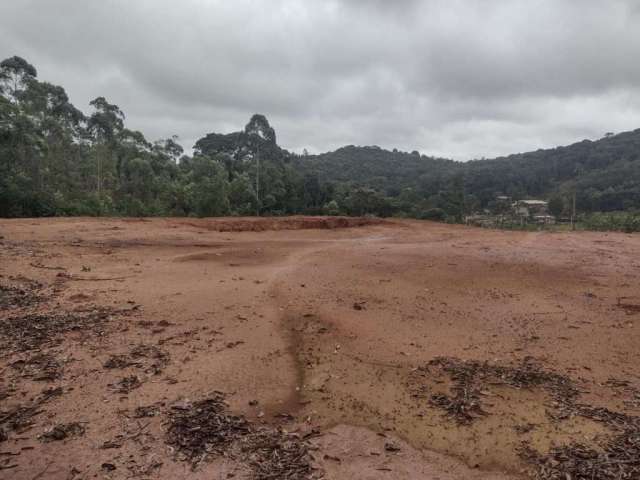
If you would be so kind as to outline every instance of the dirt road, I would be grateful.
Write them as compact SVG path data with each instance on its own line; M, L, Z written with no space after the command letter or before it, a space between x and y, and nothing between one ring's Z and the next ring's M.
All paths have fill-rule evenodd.
M276 478L443 479L565 478L565 472L594 471L604 478L609 468L632 476L639 471L640 428L640 236L611 233L533 233L492 231L424 222L294 218L290 219L52 219L0 220L0 479L158 478ZM203 411L198 402L216 395L227 401L214 415L231 432L204 447L193 439L205 431L192 425ZM285 473L268 477L264 465ZM288 461L300 470L288 477ZM597 456L608 451L606 463Z

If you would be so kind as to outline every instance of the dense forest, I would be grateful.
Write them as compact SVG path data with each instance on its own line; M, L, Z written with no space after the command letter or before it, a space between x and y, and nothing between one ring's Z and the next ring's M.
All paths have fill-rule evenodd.
M640 129L615 135L609 134L597 141L586 140L569 146L511 155L506 157L460 162L424 156L415 151L411 153L384 150L378 147L361 147L349 146L321 155L300 157L298 161L301 172L316 174L323 181L352 186L365 185L396 201L405 211L409 203L419 209L411 213L419 215L428 208L441 208L449 215L456 215L457 209L462 208L466 214L491 206L497 195L506 195L515 199L536 198L559 200L568 210L575 192L578 212L604 212L640 209Z
M38 79L36 67L18 56L0 62L0 217L75 215L107 215L148 216L159 215L196 216L309 214L392 215L460 221L464 215L490 207L496 196L553 199L559 210L568 209L574 194L579 212L606 212L640 209L640 130L615 135L609 134L597 141L585 140L570 146L513 155L497 159L462 162L372 147L347 146L321 155L295 154L278 147L275 131L264 116L255 114L241 131L228 134L209 133L195 143L192 156L186 155L176 136L149 142L141 132L127 129L124 111L101 96L90 102L90 112L84 113L72 104L63 88Z

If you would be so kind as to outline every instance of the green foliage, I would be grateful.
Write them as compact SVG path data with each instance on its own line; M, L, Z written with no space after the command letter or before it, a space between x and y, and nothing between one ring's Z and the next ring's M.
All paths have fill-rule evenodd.
M95 110L88 120L88 131L98 138L104 141L113 141L118 133L122 131L124 127L124 113L120 110L118 106L108 103L104 97L98 97L89 103Z
M356 215L358 216L376 214L384 217L389 216L393 213L393 206L388 198L373 189L364 187L358 187L349 190L343 199L342 204L346 212L350 215Z
M237 175L229 184L229 201L232 208L232 213L236 215L248 215L255 214L258 205L255 191L247 173Z
M380 192L387 196L397 196L404 188L410 188L421 194L438 192L445 178L458 171L460 164L450 160L440 159L397 151L391 152L374 146L366 147L346 146L335 151L319 155L311 155L296 157L295 162L302 171L316 174L320 181L326 181L332 183L357 184L371 188Z
M549 199L548 205L548 209L551 214L556 217L560 217L564 210L564 199L559 195L555 195Z
M340 214L340 208L336 200L332 200L323 206L323 213L327 215L335 216Z
M439 208L431 208L426 210L420 214L419 218L427 220L440 221L445 221L447 217L446 213L443 209Z
M38 80L36 67L17 55L0 62L0 217L71 215L196 215L200 216L305 214L402 216L460 223L466 215L489 208L496 213L510 209L508 201L497 202L496 195L506 195L513 199L547 197L552 214L562 215L575 191L579 213L630 211L640 209L640 130L552 149L466 163L376 147L347 146L322 155L296 155L277 146L276 133L264 115L255 114L241 131L225 134L209 133L195 143L193 157L186 155L176 136L151 142L140 132L127 129L125 112L102 96L92 100L88 117L71 104L64 88ZM636 229L636 213L585 216L585 225L629 231Z
M634 232L640 232L640 212L615 212L605 213L599 212L586 215L580 222L581 227L589 230L614 231L621 231L629 233Z
M302 172L313 172L321 181L344 185L348 188L359 186L371 188L383 193L397 203L401 213L419 217L424 208L441 208L449 218L459 220L463 215L479 212L486 208L496 211L495 207L507 209L507 204L497 205L495 198L499 195L506 195L515 200L529 198L569 198L577 191L577 209L582 212L613 211L640 208L640 129L592 141L587 140L568 146L508 156L490 160L480 160L462 163L410 153L384 150L378 147L364 147L348 146L329 153L296 157L295 161ZM411 201L407 200L407 191L411 191ZM555 207L559 207L559 201L554 199Z
M196 215L201 217L212 216L221 216L229 214L228 187L227 175L223 166L217 161L211 158L204 156L196 156L193 160L193 169L191 173L192 182L189 189L191 195L190 202Z
M37 76L37 72L35 67L22 58L16 56L0 61L0 94L6 95L6 98L15 104L19 103L26 88Z

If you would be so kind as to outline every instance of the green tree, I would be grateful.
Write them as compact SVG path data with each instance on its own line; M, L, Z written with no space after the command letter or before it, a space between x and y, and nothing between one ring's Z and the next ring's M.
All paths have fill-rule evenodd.
M548 205L548 209L551 214L556 217L560 217L564 210L564 200L561 196L555 195L549 199Z
M246 174L239 174L229 183L229 195L228 195L232 213L238 215L250 215L255 213L257 206L257 201L255 191L248 175Z
M37 77L37 71L34 66L19 56L14 56L0 62L0 94L6 94L9 100L14 103L18 103L22 94L30 82Z
M227 174L220 162L209 157L205 156L196 156L193 160L192 185L192 199L193 209L198 216L219 216L228 215L230 208L228 194L228 185Z
M95 161L96 171L96 189L98 200L102 200L105 184L105 180L113 179L115 175L117 141L119 134L124 130L124 114L117 105L111 104L103 97L98 97L89 103L95 109L87 123L89 133L93 134L93 139L95 143L93 157Z

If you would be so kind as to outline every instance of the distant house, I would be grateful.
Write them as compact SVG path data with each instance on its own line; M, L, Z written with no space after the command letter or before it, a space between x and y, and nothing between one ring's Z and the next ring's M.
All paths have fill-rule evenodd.
M555 224L556 220L554 216L549 213L547 201L534 199L521 200L513 201L511 197L504 195L498 195L483 212L476 212L463 218L466 224L483 227L492 227L505 226L517 224L523 225L530 225L534 224L541 225Z
M555 217L549 214L547 201L531 199L529 200L518 200L512 204L512 208L513 214L521 219L521 221L532 221L541 224L548 224L555 223Z
M537 215L548 215L548 202L541 200L518 200L511 205L515 215L521 217L530 218Z

